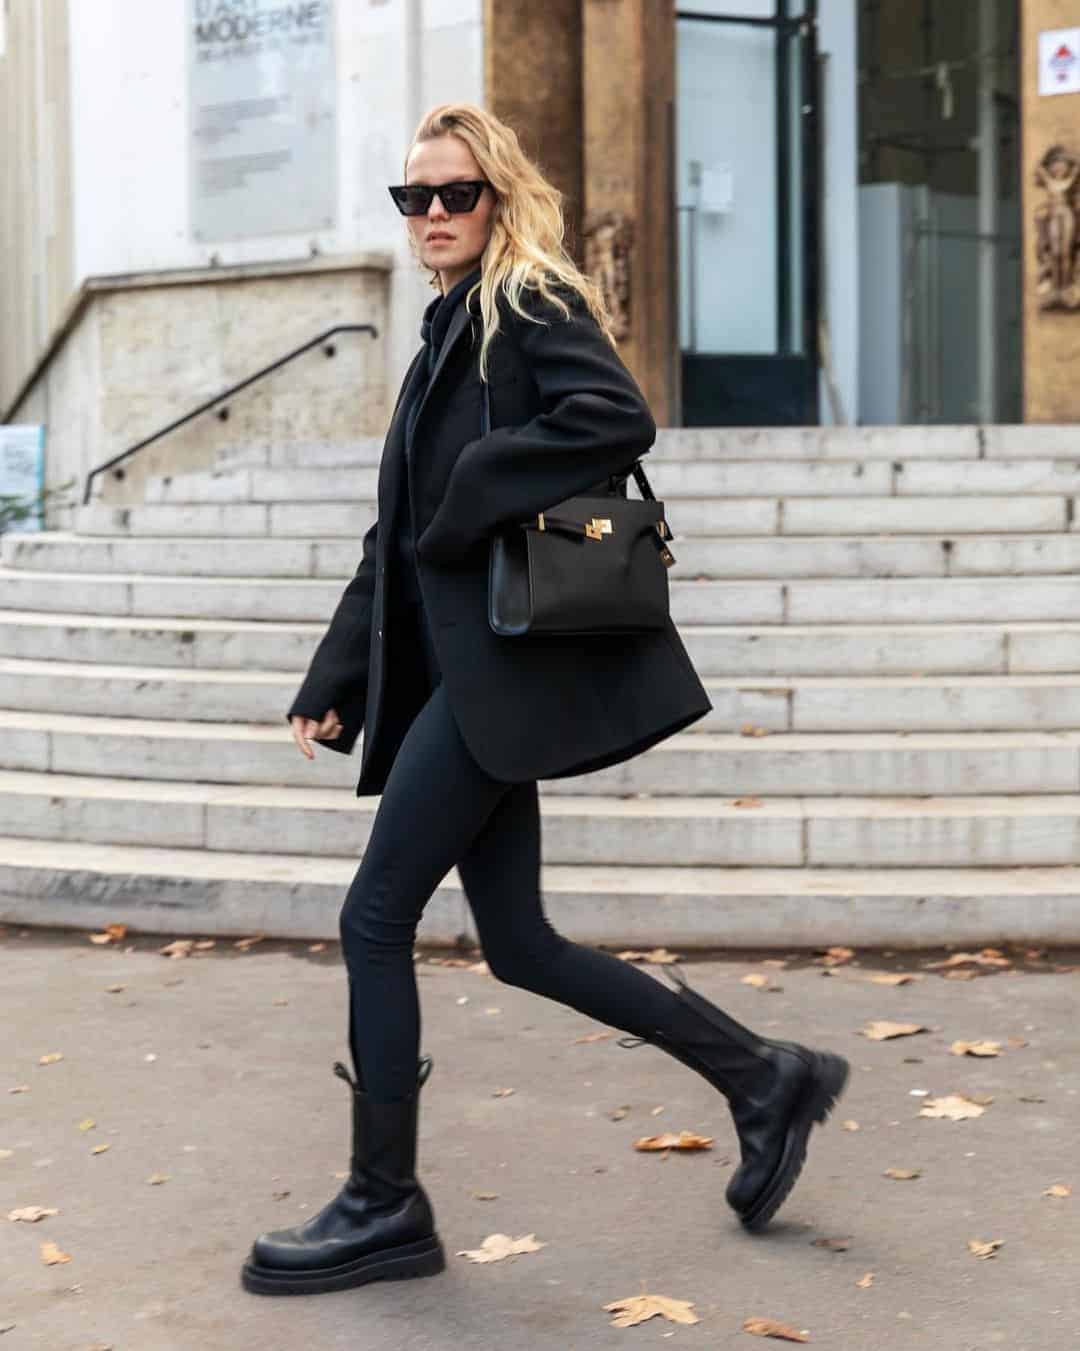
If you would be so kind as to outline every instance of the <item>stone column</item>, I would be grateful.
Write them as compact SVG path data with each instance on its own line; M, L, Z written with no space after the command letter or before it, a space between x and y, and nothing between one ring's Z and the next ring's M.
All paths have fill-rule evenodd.
M619 321L620 353L643 388L658 424L671 425L677 421L679 394L674 195L674 92L675 0L583 0L585 123L585 209L586 260L590 273L603 281Z
M485 0L484 19L485 106L515 128L525 151L538 162L546 175L564 194L568 250L578 263L582 262L580 224L583 205L582 164L582 83L581 0Z
M1080 216L1080 92L1039 95L1039 32L1080 26L1080 0L1021 0L1023 244L1025 421L1033 422L1080 422L1080 272ZM1070 64L1068 54L1061 53L1062 68ZM1080 62L1080 49L1071 53Z

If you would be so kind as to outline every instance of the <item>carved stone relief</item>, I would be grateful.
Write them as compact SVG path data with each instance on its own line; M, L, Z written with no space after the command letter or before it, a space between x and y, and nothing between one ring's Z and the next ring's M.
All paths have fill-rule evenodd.
M619 210L588 211L583 224L585 255L585 272L600 286L612 320L612 331L617 340L623 340L630 335L632 286L631 275L631 259L633 244L633 222L627 214Z
M1044 155L1035 172L1035 183L1046 193L1046 198L1035 210L1036 246L1038 266L1037 287L1040 308L1046 310L1064 309L1072 312L1080 308L1080 159L1062 145L1053 145Z

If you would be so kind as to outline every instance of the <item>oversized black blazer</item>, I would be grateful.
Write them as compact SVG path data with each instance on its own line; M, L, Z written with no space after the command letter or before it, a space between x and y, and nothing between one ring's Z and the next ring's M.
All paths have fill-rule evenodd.
M399 639L402 615L391 573L395 565L393 527L401 493L410 492L420 586L451 711L470 753L489 775L510 782L579 774L629 758L703 716L713 707L674 626L626 635L501 637L490 630L487 605L489 541L493 532L606 482L651 448L656 429L642 392L575 293L562 292L572 308L569 320L535 293L523 293L523 303L546 324L520 318L500 299L501 331L488 350L492 430L481 435L482 389L478 370L480 319L463 301L457 306L416 415L410 454L405 454L404 423L426 348L418 352L404 378L379 462L377 520L363 537L362 560L342 596L286 719L298 714L319 720L333 706L344 724L338 738L318 743L348 754L364 729L357 796L382 792L393 758L427 691L416 673L415 647Z

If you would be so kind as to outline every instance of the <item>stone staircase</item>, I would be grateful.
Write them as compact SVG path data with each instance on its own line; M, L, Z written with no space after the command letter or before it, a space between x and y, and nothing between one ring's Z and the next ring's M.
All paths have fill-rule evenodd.
M672 611L716 708L705 720L632 761L586 777L542 782L545 899L554 925L585 942L641 946L786 946L1080 941L1080 427L664 430L645 464L676 532ZM149 480L145 504L117 507L99 499L74 514L75 529L0 538L0 920L96 927L112 921L168 933L336 937L339 906L362 852L377 800L354 796L360 755L300 757L283 716L357 558L361 536L373 517L379 441L225 449L215 469ZM420 928L421 941L476 940L454 869L431 900Z

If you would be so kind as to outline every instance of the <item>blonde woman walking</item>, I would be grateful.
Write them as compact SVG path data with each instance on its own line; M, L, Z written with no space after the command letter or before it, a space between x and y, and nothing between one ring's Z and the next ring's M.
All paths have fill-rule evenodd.
M704 716L712 706L673 624L643 632L504 637L488 622L488 567L491 536L576 494L624 493L628 468L653 444L656 428L644 397L616 352L600 292L564 251L561 196L523 152L512 129L479 106L444 104L423 118L391 196L405 218L411 244L439 292L423 313L421 347L405 376L379 465L377 521L287 716L300 751L311 758L311 742L348 754L364 728L357 795L382 794L365 851L340 913L340 932L349 985L348 1028L354 1075L338 1061L333 1070L350 1085L353 1127L351 1173L338 1195L302 1225L259 1235L241 1274L245 1289L266 1294L327 1292L379 1279L433 1275L446 1265L429 1198L415 1176L418 1097L433 1061L419 1054L420 1014L413 958L414 937L425 903L456 864L490 970L497 979L544 995L666 1051L707 1079L729 1102L743 1156L725 1197L747 1229L762 1229L788 1195L802 1167L811 1126L824 1120L845 1085L849 1065L840 1056L754 1035L675 976L675 989L608 953L567 940L549 924L541 900L538 780L582 774L630 758Z

